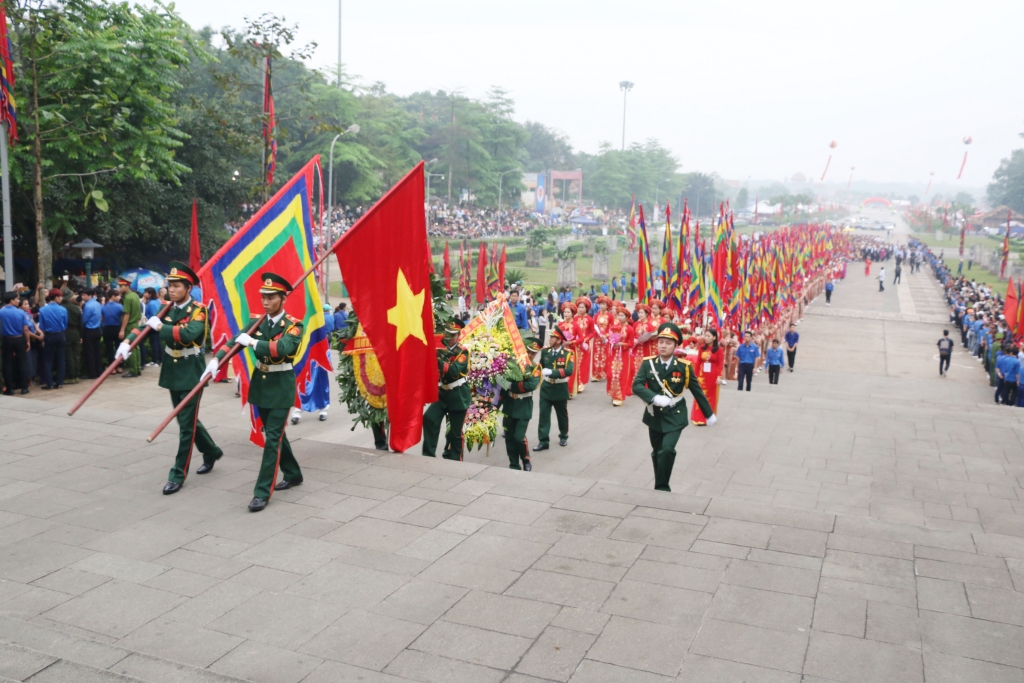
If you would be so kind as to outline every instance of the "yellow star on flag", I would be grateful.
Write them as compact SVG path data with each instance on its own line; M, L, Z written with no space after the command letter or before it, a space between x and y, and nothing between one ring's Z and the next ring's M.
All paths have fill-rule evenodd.
M421 340L425 345L427 341L424 331L422 316L425 292L421 289L419 293L414 294L403 271L399 269L396 286L396 305L387 311L388 323L396 327L396 350L400 348L406 339L411 336Z

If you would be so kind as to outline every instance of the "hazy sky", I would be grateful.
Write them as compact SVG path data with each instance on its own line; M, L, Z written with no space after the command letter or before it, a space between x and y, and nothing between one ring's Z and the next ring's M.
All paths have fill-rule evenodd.
M879 0L617 1L605 0L343 0L342 51L346 69L367 84L381 80L395 93L459 88L469 96L482 97L493 84L509 89L516 102L517 120L536 120L565 132L577 149L593 152L604 141L620 146L622 121L621 80L634 81L626 115L626 143L655 137L676 153L685 171L714 171L733 179L786 177L798 172L820 178L833 140L838 141L827 180L844 182L854 165L858 179L926 184L931 170L937 182L954 182L965 149L962 138L974 137L962 183L969 187L985 186L1002 157L1024 144L1024 49L1018 40L1024 17L1024 1ZM313 66L332 66L337 54L337 0L176 0L176 7L193 26L241 26L244 17L273 11L300 26L300 40L319 43Z

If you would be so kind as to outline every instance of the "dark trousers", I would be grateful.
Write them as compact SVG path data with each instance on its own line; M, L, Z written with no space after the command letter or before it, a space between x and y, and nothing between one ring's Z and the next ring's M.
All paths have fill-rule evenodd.
M826 303L830 303L832 292L831 290L827 290L825 291L826 299Z
M1001 403L1004 395L1005 387L1006 382L1002 379L997 377L996 382L994 397L994 402L997 404Z
M782 366L778 365L768 365L768 375L770 384L778 384L779 377Z
M44 339L44 360L43 365L40 369L40 376L41 382L45 387L60 386L64 383L66 368L65 364L66 360L65 353L66 341L65 332L46 332Z
M72 380L77 380L81 376L82 356L82 350L83 346L81 336L77 329L73 330L69 329L66 333L65 351L66 365L66 378Z
M794 367L797 350L795 349L791 351L789 350L786 351L788 363L788 367L792 370Z
M636 290L636 285L632 283L630 285L630 299L635 298Z
M520 470L525 463L530 461L529 452L529 447L526 437L529 419L523 419L506 417L504 421L505 443L511 469Z
M194 399L178 413L176 417L179 429L179 445L174 464L168 475L168 481L180 484L184 483L189 471L191 457L194 444L203 455L204 463L211 465L223 456L223 452L216 445L205 428L197 417L199 400L202 394L201 390ZM175 407L187 396L190 390L171 390L170 395L172 403Z
M151 361L157 364L162 364L163 349L159 337L159 333L151 332L148 336L150 343L152 355Z
M89 329L83 330L83 358L86 371L86 377L90 379L96 379L101 373L103 368L101 351L100 347L101 341L101 331L99 328Z
M383 425L374 423L375 424L371 424L371 429L374 439L375 448L382 450L388 450L388 442L387 433Z
M675 448L682 430L675 430L667 432L657 431L649 428L649 438L652 448L652 461L655 479L655 490L671 491L669 484L676 455Z
M538 442L545 445L549 444L549 436L551 424L551 410L554 409L557 421L560 439L567 439L569 434L569 418L566 400L549 401L542 396L540 399L538 421Z
M116 325L113 326L106 326L102 327L103 344L104 354L104 362L107 366L113 362L116 349L120 342L119 338L120 326Z
M545 342L547 327L546 325L538 325L538 337L540 348L544 346Z
M900 272L896 272L894 276L894 280L893 285L897 284L902 281L901 280L901 274Z
M742 391L744 386L744 379L746 382L746 391L750 392L754 366L754 363L740 363L738 369L738 390Z
M1014 406L1017 402L1018 385L1016 381L1003 381L1003 388L1004 389L1002 401L1004 405Z
M29 378L27 351L28 342L24 336L4 336L0 345L0 353L2 353L3 375L6 392L13 392L16 387L24 390L28 390Z
M945 355L940 354L939 361L940 365L939 366L940 375L941 375L948 371L950 364L951 356Z
M253 496L267 501L271 497L279 468L285 481L302 481L303 475L293 454L288 440L285 434L285 427L291 408L259 408L259 413L264 423L265 443L261 464Z
M423 446L422 455L430 457L436 457L436 449L442 422L447 416L448 426L444 448L442 455L444 459L457 460L461 461L463 457L463 427L466 411L448 411L446 407L442 402L438 401L430 405L424 414L423 423Z
M879 291L882 292L884 291L884 281L881 279L879 279Z

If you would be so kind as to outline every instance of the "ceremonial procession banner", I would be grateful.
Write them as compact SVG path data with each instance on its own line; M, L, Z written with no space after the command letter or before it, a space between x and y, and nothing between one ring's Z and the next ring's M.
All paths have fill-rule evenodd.
M420 162L340 238L334 249L352 303L380 365L388 391L387 402L390 448L402 453L421 440L423 405L435 401L438 395L438 374L430 278L431 260L424 214L424 163Z
M264 314L259 293L262 272L271 271L294 283L315 261L313 242L313 194L314 172L320 168L318 155L284 185L205 265L201 278L203 292L211 311L213 339L226 335L231 338L248 328L253 318ZM322 304L315 277L312 273L286 298L285 309L288 314L304 322L304 336L294 364L299 400L304 409L319 410L329 405L329 336L325 327ZM249 380L258 363L253 351L248 348L232 358L236 375L240 378L242 403L247 404ZM262 421L255 407L250 406L252 421L251 441L259 446L263 444Z

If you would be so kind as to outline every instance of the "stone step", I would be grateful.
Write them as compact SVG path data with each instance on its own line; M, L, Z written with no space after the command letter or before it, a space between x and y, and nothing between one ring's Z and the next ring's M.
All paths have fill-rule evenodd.
M240 679L172 661L46 627L36 623L23 621L12 617L0 616L0 683L11 681L30 683L249 683Z

